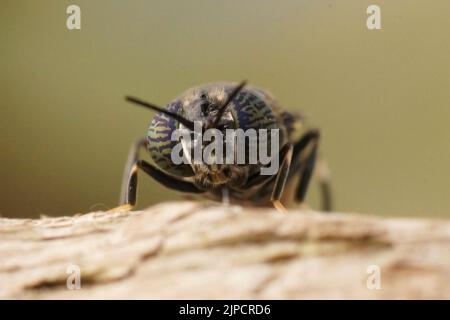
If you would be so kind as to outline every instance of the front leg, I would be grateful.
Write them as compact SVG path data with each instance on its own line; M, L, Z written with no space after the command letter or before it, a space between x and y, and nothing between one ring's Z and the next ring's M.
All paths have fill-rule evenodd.
M315 165L317 153L318 143L320 138L320 134L318 130L313 129L307 132L294 146L294 157L293 164L300 173L300 177L295 194L295 198L298 202L303 203Z
M110 211L129 211L134 207L126 199L128 192L129 179L131 174L132 170L134 170L134 166L139 157L140 150L146 146L147 142L145 137L138 138L132 143L128 153L127 159L123 173L122 178L121 189L120 193L119 206L109 210Z
M130 174L134 165L139 158L139 151L147 145L147 141L145 137L142 137L135 140L132 144L129 150L128 155L123 174L121 188L119 204L125 204L126 202L125 197L127 192L129 181Z
M145 138L140 138L135 141L130 149L127 162L124 173L122 184L120 202L120 206L110 210L130 210L136 205L138 177L136 176L139 168L163 185L171 189L182 192L200 193L205 192L197 188L193 183L171 175L158 169L149 163L143 160L139 160L139 150L147 144Z
M261 172L250 177L245 186L241 191L245 192L251 189L254 190L259 190L258 192L259 198L264 197L271 191L271 196L270 201L279 212L286 212L285 208L280 201L283 194L284 188L288 178L291 164L291 160L293 153L293 148L290 143L286 143L277 154L273 156L270 163L274 161L276 156L280 165L275 175L268 176L270 175L262 175Z
M137 173L139 168L160 183L168 188L181 192L196 193L203 193L204 191L197 188L192 182L183 180L182 178L178 178L158 169L149 163L143 160L138 160L132 167L130 173L124 198L124 205L128 205L134 207L136 202L137 192Z
M284 213L288 212L280 201L289 173L289 168L290 168L293 151L293 147L290 143L286 143L280 151L279 155L281 163L280 167L276 175L275 185L274 186L271 197L271 201L276 209L280 212Z
M320 136L319 130L314 129L305 133L303 137L294 145L293 160L292 159L291 177L295 174L299 174L299 179L295 195L295 200L303 204L317 159L317 152ZM326 165L322 162L321 175L318 175L321 188L322 198L322 209L325 211L330 211L332 207L332 199L330 185L328 177L326 173Z

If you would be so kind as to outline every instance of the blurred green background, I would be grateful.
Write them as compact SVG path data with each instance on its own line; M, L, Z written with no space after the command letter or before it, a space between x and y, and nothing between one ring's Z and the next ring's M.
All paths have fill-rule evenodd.
M3 0L0 15L0 148L0 215L7 217L37 217L41 215L66 215L117 206L122 172L130 142L137 136L144 135L153 113L124 102L124 94L132 94L159 104L164 104L191 86L218 80L238 81L244 79L269 90L290 110L302 110L308 114L310 125L320 127L323 135L321 151L331 168L337 210L389 215L440 216L450 217L450 87L449 0L398 0L394 1L336 0L249 1L227 0L156 1L83 0L63 1ZM142 176L139 207L170 199L178 199L179 195ZM366 27L366 8L371 4L380 5L382 14L382 30L369 31ZM74 3L81 7L82 30L66 30L66 7ZM314 184L307 201L314 207L318 204L317 188Z

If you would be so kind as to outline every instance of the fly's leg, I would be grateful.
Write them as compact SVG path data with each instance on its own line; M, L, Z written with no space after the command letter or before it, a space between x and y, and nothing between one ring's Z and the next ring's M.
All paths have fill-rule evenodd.
M120 198L119 203L127 205L126 204L127 201L125 199L128 187L129 180L132 170L133 166L139 158L139 153L141 149L146 146L147 140L143 137L135 140L132 144L129 150L128 155L123 174L121 186Z
M302 138L294 145L292 170L291 174L298 172L300 173L300 177L295 194L295 200L303 204L316 162L318 145L320 137L320 134L318 130L313 129L304 134ZM331 211L331 190L327 173L325 172L326 167L325 163L321 163L324 165L318 169L322 169L319 174L322 196L322 206L324 211Z
M128 190L129 179L131 175L134 165L139 157L139 153L141 149L147 144L145 137L140 137L135 140L132 144L129 150L128 155L123 174L120 193L119 206L109 210L110 211L128 211L132 209L134 204L130 204L126 199L126 197Z
M322 201L322 211L332 211L333 207L331 186L329 170L328 166L325 160L324 160L319 157L317 160L316 169L316 176L319 182Z
M171 175L158 169L149 163L143 160L139 160L139 149L146 144L145 139L137 139L130 149L130 150L124 174L122 185L122 189L120 201L120 206L110 210L130 210L135 206L137 197L138 169L140 169L166 187L182 192L200 193L204 192L196 187L193 183Z
M138 169L140 169L150 176L158 182L166 187L180 192L199 193L203 193L204 191L197 188L192 182L188 181L178 178L158 169L151 164L143 160L138 160L131 168L127 185L125 192L124 199L124 204L132 207L136 204L137 190L137 177Z
M282 196L283 192L289 173L290 166L293 153L293 148L291 144L287 142L282 148L279 153L279 157L281 164L277 173L274 187L272 191L271 201L274 206L279 212L286 213L287 211L283 205L280 200Z
M228 206L230 205L230 201L229 190L227 187L223 187L221 191L222 191L222 203L224 206Z

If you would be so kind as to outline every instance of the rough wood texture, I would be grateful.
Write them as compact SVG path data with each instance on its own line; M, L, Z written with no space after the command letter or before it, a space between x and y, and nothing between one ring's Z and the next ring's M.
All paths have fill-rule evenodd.
M325 214L309 211L293 211L284 215L273 210L215 206L190 202L160 204L141 212L99 212L70 217L30 220L0 219L0 298L95 298L262 298L267 299L294 298L450 298L450 221L417 219L389 219L347 214ZM70 290L66 287L67 269L71 265L79 265L81 272L81 290ZM369 265L378 265L381 271L381 289L369 290L366 285Z

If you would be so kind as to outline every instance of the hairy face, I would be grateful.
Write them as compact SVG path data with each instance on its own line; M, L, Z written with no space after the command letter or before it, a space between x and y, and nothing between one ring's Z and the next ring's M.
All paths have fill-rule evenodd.
M201 189L205 190L209 188L217 188L225 185L238 187L246 181L248 170L243 166L234 164L235 156L235 152L234 145L229 155L227 144L229 141L234 142L233 136L228 136L224 133L225 129L221 130L214 128L203 131L201 125L195 125L196 130L190 131L188 135L181 140L183 151L194 173L194 183ZM215 134L210 135L211 131ZM231 164L228 160L232 159Z
M220 130L228 128L235 128L235 120L233 117L231 110L231 106L228 107L222 115L217 123L216 122L219 111L226 101L227 100L227 96L225 92L225 87L220 85L211 86L191 89L181 96L180 100L182 104L183 112L186 118L192 121L201 121L204 128L216 128Z
M194 184L199 188L203 190L211 188L213 189L217 188L221 188L225 186L232 187L240 187L246 180L248 175L248 171L245 167L236 165L216 165L194 164L193 169L195 173L194 178Z
M236 124L230 106L226 109L216 124L215 122L220 109L226 101L227 97L224 86L218 85L214 85L209 87L195 88L188 91L180 98L182 104L185 117L190 120L201 124L203 131L209 129L217 129L225 138L227 129L236 129ZM194 182L200 189L219 188L225 185L232 186L238 186L245 182L247 175L247 170L241 166L230 164L222 164L225 160L219 161L212 159L207 163L203 162L205 148L212 142L203 140L204 136L199 132L191 132L191 140L187 142L183 141L183 149L190 159L194 159L194 145L201 146L201 161L192 161L191 166L194 172ZM224 138L221 143L223 142L223 150L226 150L226 141ZM215 157L215 155L208 153L208 157Z

